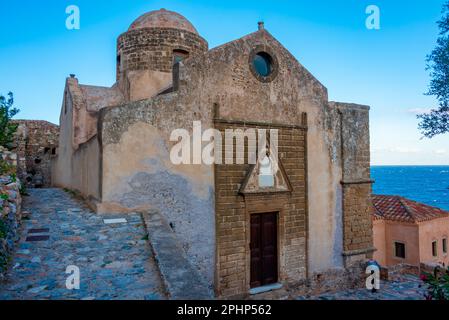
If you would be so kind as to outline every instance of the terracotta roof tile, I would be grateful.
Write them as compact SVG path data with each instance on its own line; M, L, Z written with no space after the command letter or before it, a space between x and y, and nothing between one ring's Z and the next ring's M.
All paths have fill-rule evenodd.
M378 220L380 219L405 222L416 223L435 219L445 217L449 217L449 212L438 208L427 205L398 196L377 195L373 195L372 198L374 208L373 215L374 220Z

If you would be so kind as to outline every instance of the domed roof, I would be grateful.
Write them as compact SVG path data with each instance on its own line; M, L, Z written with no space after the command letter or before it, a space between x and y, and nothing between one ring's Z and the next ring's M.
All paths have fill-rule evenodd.
M149 28L172 28L184 30L197 34L198 33L194 26L184 17L176 12L170 11L163 9L159 9L161 10L152 11L145 14L136 19L131 25L128 30L128 31L136 29Z

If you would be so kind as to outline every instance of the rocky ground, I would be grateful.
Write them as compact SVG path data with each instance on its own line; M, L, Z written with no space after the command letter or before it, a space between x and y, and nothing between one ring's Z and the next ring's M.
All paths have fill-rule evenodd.
M0 283L0 300L5 299L164 299L166 296L158 270L150 249L142 219L139 214L131 214L124 216L97 215L69 194L60 189L31 189L29 197L24 197L23 210L28 211L28 219L22 221L21 236L4 283ZM69 290L66 286L66 280L72 274L66 274L67 266L77 266L80 271L80 289ZM103 219L112 219L114 218L125 218L127 222L106 224Z
M284 289L264 293L249 297L255 300L425 300L425 296L427 292L426 285L420 280L418 276L412 275L403 275L394 281L381 281L379 291L373 292L364 288L345 290L334 292L323 293L319 295L299 295L294 292Z
M349 290L315 296L301 296L296 299L299 300L424 300L427 292L426 287L418 277L414 275L403 275L401 278L395 281L381 281L380 290L373 292L364 288L360 289Z

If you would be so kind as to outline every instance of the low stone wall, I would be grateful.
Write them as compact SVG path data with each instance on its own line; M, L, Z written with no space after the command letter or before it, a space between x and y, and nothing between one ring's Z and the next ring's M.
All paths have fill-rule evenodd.
M0 161L4 161L5 162L9 165L15 168L14 171L16 171L17 165L17 154L13 152L5 150L4 148L0 146Z
M302 295L311 296L343 290L360 288L364 288L367 276L365 272L367 264L364 260L351 265L350 267L332 269L322 273L315 273L310 276L309 279L292 286L289 286L288 291L294 292L294 296Z
M16 132L14 150L17 154L17 176L28 188L41 187L49 187L52 185L51 176L51 158L55 155L59 140L59 126L42 120L14 120L13 123L17 124L18 128Z
M416 275L418 276L420 273L420 267L412 265L406 264L398 264L393 266L387 267L382 267L381 270L381 280L386 280L390 281L400 279L403 275L407 274Z
M18 236L18 229L22 216L21 206L20 183L15 176L15 172L17 157L14 153L0 149L0 160L2 165L3 175L0 172L0 281L3 279L6 268L9 261L9 258L15 242Z
M409 275L413 275L420 276L424 272L430 273L434 273L435 268L445 269L445 267L439 264L433 263L421 263L419 266L406 264L399 264L394 266L388 267L381 267L381 280L395 280L399 279L404 275L408 274Z
M421 263L420 266L420 273L426 272L427 273L434 273L437 267L439 270L443 270L447 269L447 265L446 267L440 264L436 263Z

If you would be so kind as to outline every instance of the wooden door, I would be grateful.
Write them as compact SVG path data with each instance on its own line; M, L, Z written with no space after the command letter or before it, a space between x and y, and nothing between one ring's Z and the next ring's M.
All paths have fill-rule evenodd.
M278 279L278 268L277 245L277 213L263 213L261 214L255 214L251 215L250 246L251 255L250 268L250 284L251 288L258 287L274 283L276 283Z

